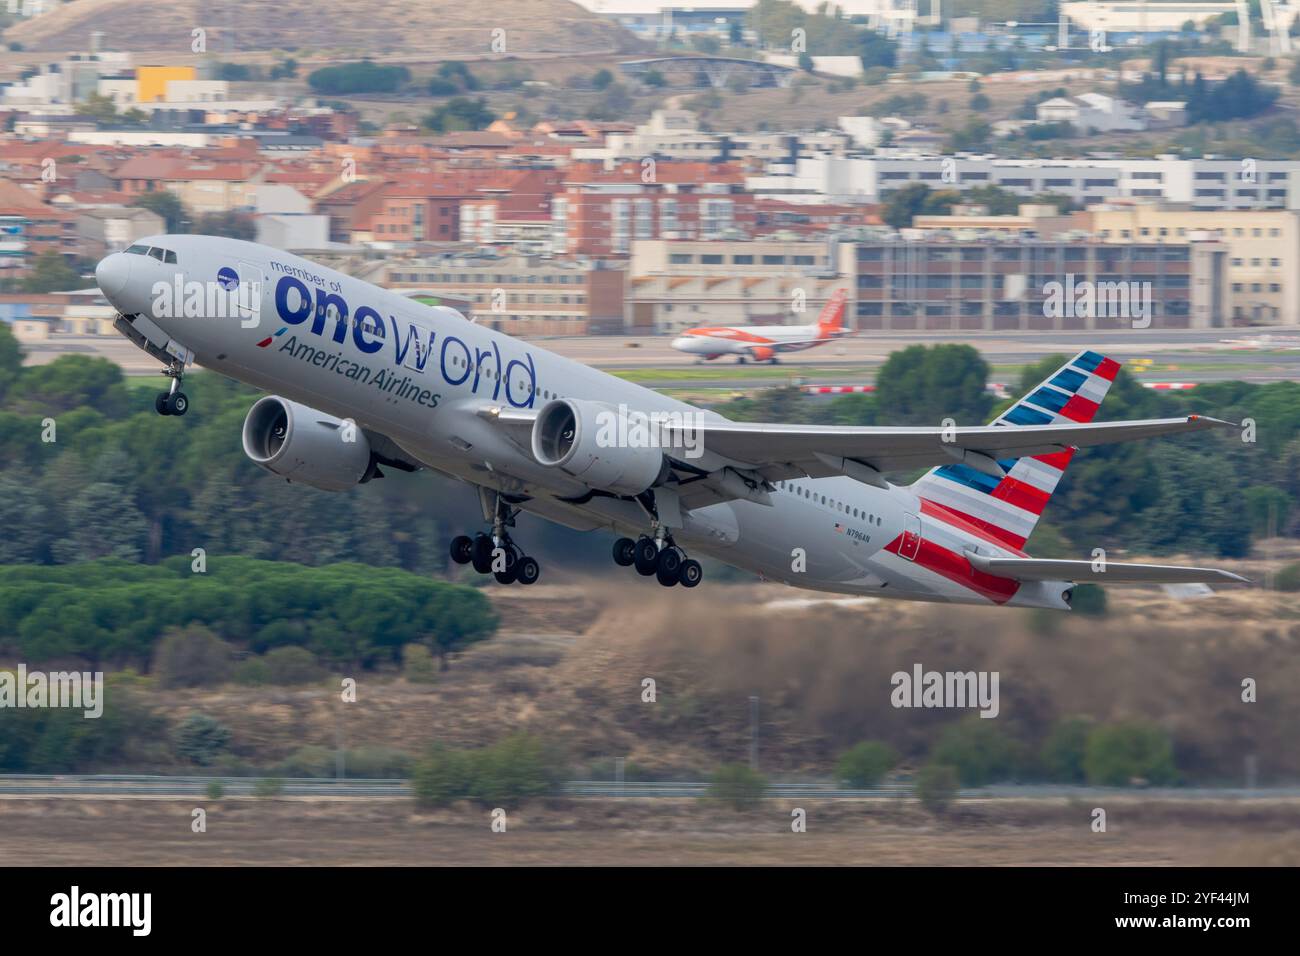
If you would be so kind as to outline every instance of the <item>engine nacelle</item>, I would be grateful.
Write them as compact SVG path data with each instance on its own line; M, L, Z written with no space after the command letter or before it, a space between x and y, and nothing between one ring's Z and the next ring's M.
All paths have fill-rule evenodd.
M242 429L243 450L253 462L275 475L325 490L343 490L369 480L375 473L375 459L365 434L355 425L346 433L344 421L301 404L276 396L267 396L257 401L249 410Z
M637 428L619 420L621 411L605 403L580 400L561 399L550 402L542 408L534 423L531 436L531 446L534 457L541 464L557 468L591 488L621 495L636 495L653 486L663 477L667 464L662 449L651 442L626 441L627 436L639 434Z

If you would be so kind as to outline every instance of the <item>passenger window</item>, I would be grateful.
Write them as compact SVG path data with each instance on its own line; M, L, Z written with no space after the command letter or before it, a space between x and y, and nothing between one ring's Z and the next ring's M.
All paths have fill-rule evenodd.
M156 259L161 262L164 261L164 250L158 247L154 247L149 250L148 255Z

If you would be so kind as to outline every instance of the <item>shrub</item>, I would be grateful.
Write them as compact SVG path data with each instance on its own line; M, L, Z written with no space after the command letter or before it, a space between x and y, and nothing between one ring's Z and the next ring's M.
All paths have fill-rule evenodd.
M1088 783L1121 787L1136 782L1159 784L1173 783L1177 776L1171 741L1165 730L1140 720L1097 727L1088 735L1084 763Z
M193 687L224 683L230 678L232 671L232 647L205 626L196 624L181 628L168 628L154 652L152 669L162 688Z
M224 795L224 788L222 782L218 780L209 782L206 788L206 796L208 800L213 801L222 799Z
M763 776L744 764L734 763L720 766L710 780L707 793L707 798L719 801L739 810L751 809L763 798L767 790L767 781Z
M304 648L292 646L276 648L263 655L270 683L281 685L290 685L311 683L322 678L322 671L315 656Z
M1094 727L1092 721L1086 717L1070 717L1058 722L1049 734L1041 749L1041 762L1049 780L1062 783L1082 783L1087 778L1084 765L1088 735Z
M1300 562L1285 565L1276 575L1274 579L1274 585L1277 590L1289 592L1300 591Z
M283 780L273 777L259 779L255 784L253 790L253 795L259 797L272 797L282 795L284 788Z
M428 648L419 644L411 643L403 646L402 651L402 673L406 680L415 683L432 683L436 681L438 672L437 667Z
M411 772L413 760L410 754L393 748L374 746L367 746L348 750L345 755L345 776L359 778L407 777Z
M1022 752L1019 744L1008 736L991 720L975 716L947 725L930 754L932 762L955 768L962 786L975 787L1016 776Z
M263 657L259 656L254 656L238 663L232 673L232 679L237 683L252 686L259 686L271 683L270 669Z
M209 764L227 749L231 736L231 731L214 719L201 713L193 713L182 722L176 732L175 740L177 756L204 767Z
M1105 589L1097 584L1077 584L1074 589L1071 601L1071 611L1087 616L1104 616L1107 612L1107 597Z
M945 813L958 793L958 771L952 766L932 763L927 765L918 773L914 786L915 795L925 809L937 815Z
M875 741L862 741L841 755L836 767L836 776L848 786L855 788L869 788L874 786L897 764L897 755L888 745Z
M410 781L418 805L431 807L444 806L463 799L490 806L503 805L553 792L562 778L562 766L557 754L536 737L520 733L490 746L473 750L456 750L438 746L414 764Z
M275 768L275 772L286 777L330 777L334 775L336 758L334 750L318 745L306 745L297 750L278 764Z

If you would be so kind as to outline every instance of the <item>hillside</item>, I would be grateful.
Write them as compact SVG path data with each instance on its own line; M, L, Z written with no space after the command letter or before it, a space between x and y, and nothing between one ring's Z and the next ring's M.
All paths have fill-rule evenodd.
M397 57L416 55L431 60L447 58L470 59L489 54L493 29L505 29L506 55L525 56L564 53L597 53L621 49L633 42L625 31L566 0L496 0L488 10L444 0L338 0L330 5L298 0L252 5L234 0L76 0L40 17L13 26L4 34L7 42L20 42L27 51L62 52L88 49L92 32L102 32L104 48L187 57L191 54L191 33L197 26L207 30L207 53L222 57L279 49L294 51L300 58Z

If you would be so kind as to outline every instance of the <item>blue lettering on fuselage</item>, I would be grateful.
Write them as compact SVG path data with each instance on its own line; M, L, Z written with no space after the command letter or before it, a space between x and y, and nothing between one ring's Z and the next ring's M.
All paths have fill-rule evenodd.
M381 351L384 341L392 339L394 365L402 367L413 348L416 371L423 372L434 347L436 332L409 321L406 326L391 314L385 320L376 309L365 305L352 312L346 299L337 291L332 292L318 286L313 289L294 275L282 275L277 282L274 299L277 315L289 325L301 325L314 315L310 330L315 336L324 336L332 306L335 322L328 335L334 343L343 344L351 324L353 343L361 353L373 354ZM490 350L471 345L454 336L446 336L442 342L438 369L444 381L453 387L468 383L469 391L478 394L485 359L494 358L493 374L486 379L493 384L492 399L498 398L504 387L505 397L511 406L521 408L533 407L537 392L536 367L531 353L525 350L523 360L514 357L503 365L499 344L493 340ZM511 389L512 374L523 384L522 388ZM514 392L522 392L522 398L517 401ZM290 305L292 293L297 300Z

